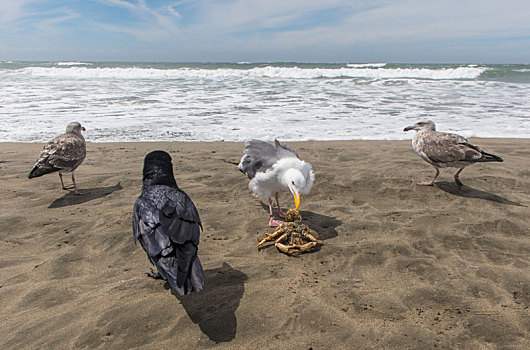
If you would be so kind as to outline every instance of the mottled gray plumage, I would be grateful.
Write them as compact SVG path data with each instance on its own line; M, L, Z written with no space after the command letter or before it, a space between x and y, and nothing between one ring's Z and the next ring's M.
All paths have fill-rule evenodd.
M245 143L245 153L242 157L238 167L240 171L244 173L251 179L255 177L256 173L261 172L265 172L269 169L279 160L285 158L299 158L298 153L294 150L276 140L274 145L260 140L250 140Z
M151 276L156 278L160 277L168 281L172 288L182 295L202 290L204 285L204 273L197 254L202 224L197 210L193 202L185 192L179 189L173 175L171 157L165 151L155 151L148 154L144 161L142 194L136 200L133 211L133 235L136 243L137 239L147 254L150 261L156 266L159 273Z
M68 123L65 133L58 136L50 141L44 146L38 159L29 174L29 178L38 177L51 172L59 171L62 173L72 172L82 163L86 155L86 142L80 130L86 130L77 122Z
M472 144L465 138L456 134L441 132L436 131L435 123L429 120L425 120L405 128L404 131L414 130L417 131L412 140L412 146L415 152L424 160L436 168L436 176L429 183L420 183L423 185L432 185L439 174L439 168L448 167L454 167L459 169L454 178L457 185L461 186L462 184L459 179L459 174L465 167L478 162L489 162L493 161L502 162L502 158L484 151L479 147Z
M73 187L76 194L78 194L73 171L84 161L86 154L86 143L81 131L86 129L77 122L72 122L67 125L65 133L58 136L46 144L43 148L37 161L32 169L29 173L28 178L39 177L46 174L58 171L61 181L63 189L71 188L64 186L62 174L72 172Z

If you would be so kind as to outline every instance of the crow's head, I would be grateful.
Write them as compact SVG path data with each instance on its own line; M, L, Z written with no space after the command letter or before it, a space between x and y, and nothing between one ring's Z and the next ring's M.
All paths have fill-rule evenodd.
M158 150L148 153L144 159L143 176L143 181L145 186L146 184L153 185L161 185L176 186L176 181L175 181L172 167L171 156L167 152Z

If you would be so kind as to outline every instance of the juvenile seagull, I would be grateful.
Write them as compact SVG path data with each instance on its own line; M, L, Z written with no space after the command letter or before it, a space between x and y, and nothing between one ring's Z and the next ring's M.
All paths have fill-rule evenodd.
M470 143L463 137L456 134L439 132L436 130L434 121L426 120L404 128L404 132L411 130L417 131L412 140L412 146L415 152L424 160L435 167L436 173L433 179L429 182L422 182L417 185L433 186L434 182L439 174L439 168L448 167L459 168L454 177L456 183L459 188L463 185L459 178L459 174L466 166L471 165L477 162L489 162L493 161L502 162L503 159L495 155L484 152L481 148Z
M299 159L298 153L294 150L276 140L273 145L263 141L255 140L250 140L245 143L245 153L242 157L238 166L239 170L247 175L250 180L249 187L256 196L262 195L268 198L270 219L269 224L270 227L275 227L283 222L273 218L272 201L273 192L280 217L285 217L279 202L278 195L280 191L289 191L293 194L296 210L300 205L300 195L309 193L312 187L315 176L312 170L311 164Z
M133 231L134 241L138 240L148 256L150 262L156 266L158 272L147 273L151 278L167 280L172 288L182 295L202 290L204 285L204 273L197 253L202 225L197 209L188 195L178 187L173 174L172 164L170 155L163 151L153 151L145 156L143 171L143 185L141 194L136 200L133 211Z
M77 189L74 174L74 170L84 161L86 154L86 143L81 131L87 130L78 122L72 122L67 125L65 133L58 136L46 144L43 148L38 159L28 176L29 179L57 171L60 178L63 190L74 189L74 195L82 194ZM63 180L63 174L71 172L73 185L65 186Z

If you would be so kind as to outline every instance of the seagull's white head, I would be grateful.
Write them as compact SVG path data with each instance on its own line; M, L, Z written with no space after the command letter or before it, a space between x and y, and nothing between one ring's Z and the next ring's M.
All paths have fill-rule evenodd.
M424 120L416 123L412 125L408 126L403 130L404 132L412 130L418 131L423 130L428 130L435 131L436 127L434 122L430 120Z
M295 204L295 208L298 209L300 205L300 199L301 193L306 188L307 182L305 178L300 170L294 168L290 168L285 171L282 177L282 181L289 189L294 196Z

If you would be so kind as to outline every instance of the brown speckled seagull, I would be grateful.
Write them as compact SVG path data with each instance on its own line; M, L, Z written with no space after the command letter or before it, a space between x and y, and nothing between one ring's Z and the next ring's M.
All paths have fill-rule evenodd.
M77 190L74 174L74 170L82 163L86 155L86 145L85 140L81 133L85 128L78 122L72 122L67 125L65 133L58 136L49 142L44 146L38 159L27 177L30 178L39 177L46 174L58 171L62 186L64 190L74 189L74 195L83 194ZM63 174L71 172L73 185L65 186L63 180Z
M491 162L493 161L502 162L503 159L495 155L484 152L481 148L470 143L463 137L456 134L440 132L436 131L435 123L430 120L424 120L405 128L404 131L414 130L417 131L412 139L412 146L415 152L424 160L435 167L436 173L433 179L429 182L418 183L418 185L432 186L439 174L439 168L449 167L460 168L453 177L459 189L463 184L459 179L459 174L465 167L478 162Z

